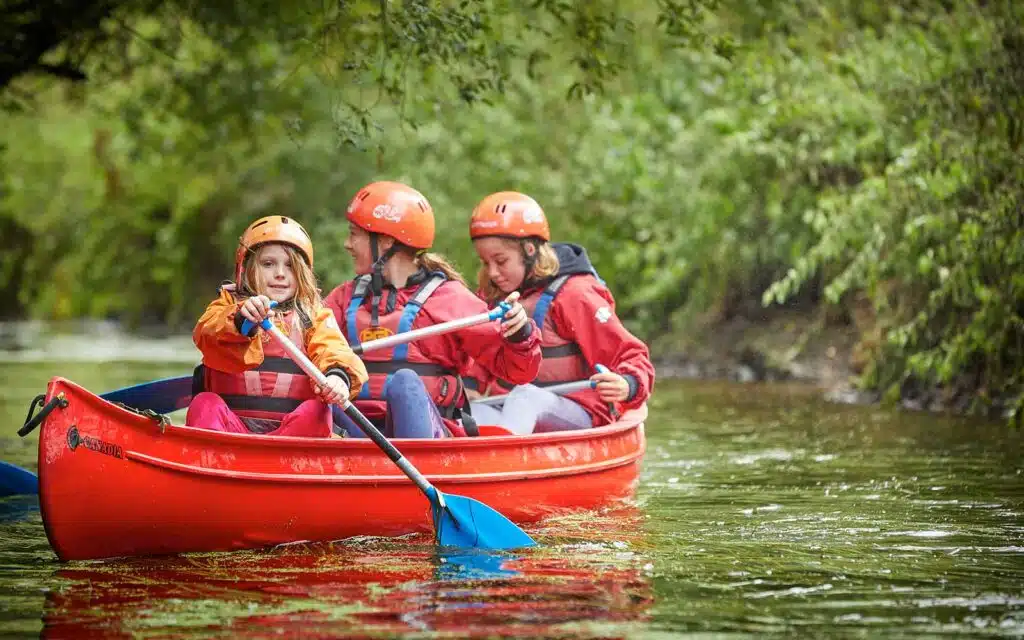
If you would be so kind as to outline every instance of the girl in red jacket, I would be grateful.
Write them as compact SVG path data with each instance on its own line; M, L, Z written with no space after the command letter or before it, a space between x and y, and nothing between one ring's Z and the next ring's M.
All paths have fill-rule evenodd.
M541 329L542 364L536 380L526 385L482 372L473 375L479 391L491 394L510 393L501 411L477 403L471 407L480 424L497 424L518 433L581 429L608 424L621 410L636 407L648 400L656 377L647 346L624 327L616 316L614 298L597 275L582 246L550 242L549 226L542 208L529 196L515 192L500 192L487 196L474 210L470 223L470 235L481 263L478 279L478 295L488 303L517 292L527 312ZM596 388L561 397L544 390L543 386L586 379L596 382ZM610 372L594 373L597 363L610 367Z
M355 344L488 311L487 305L469 290L461 276L440 256L427 252L434 240L434 214L424 195L412 188L396 182L375 182L358 191L348 208L349 234L344 246L352 257L358 277L337 287L325 299L350 343ZM484 371L519 384L535 378L541 361L539 332L518 301L519 293L513 292L503 298L512 305L500 323L486 323L391 348L371 351L362 356L370 376L354 403L390 437L434 438L449 436L475 435L475 425L467 416L468 401L461 375L473 360ZM334 418L352 437L364 435L339 409Z
M194 374L194 397L187 412L186 425L214 430L287 436L331 437L332 414L327 405L347 400L350 388L358 389L368 377L365 369L342 335L332 313L322 305L313 270L313 246L303 227L285 216L269 216L253 222L241 236L236 254L235 282L222 287L217 299L210 303L194 329L193 338L204 359ZM327 377L328 384L322 388L312 382L277 342L254 326L269 316ZM242 331L246 319L254 325ZM279 305L271 311L271 300Z

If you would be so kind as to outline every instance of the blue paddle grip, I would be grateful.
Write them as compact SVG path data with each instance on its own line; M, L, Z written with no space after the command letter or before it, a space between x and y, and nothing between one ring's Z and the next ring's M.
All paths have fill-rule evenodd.
M255 324L246 318L241 325L241 334L248 336ZM271 330L272 325L268 317L266 318L258 324L265 330ZM275 301L271 301L270 308L273 309L279 304Z
M611 370L604 365L600 364L595 364L595 369L600 373L606 373ZM592 389L596 388L597 383L592 380L590 385Z
M494 320L502 318L512 307L512 305L506 302L500 302L489 314L489 319Z

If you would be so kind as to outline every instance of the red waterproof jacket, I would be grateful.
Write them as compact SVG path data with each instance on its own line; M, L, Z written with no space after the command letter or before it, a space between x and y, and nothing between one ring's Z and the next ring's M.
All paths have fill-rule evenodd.
M544 335L542 344L554 358L546 357L536 384L544 385L587 378L594 373L596 364L602 364L625 377L630 386L630 395L627 400L612 407L600 400L596 392L590 389L567 396L588 410L596 427L614 421L614 413L640 406L648 399L653 389L655 373L647 345L628 331L615 314L615 301L610 291L597 276L583 248L577 245L554 243L560 263L560 271L555 277L521 290L523 305L533 310L532 318L542 326L542 333L556 332L557 336ZM504 393L512 380L504 380L475 367L466 383L490 394ZM558 290L552 291L551 283L558 283Z
M541 361L539 329L532 325L528 337L516 343L502 338L499 322L494 321L419 340L404 349L400 347L365 354L363 358L371 377L354 403L371 419L378 420L385 416L386 404L380 397L388 373L397 368L424 369L420 374L453 435L466 435L449 408L466 406L462 377L474 364L489 375L519 383L530 382L538 373ZM381 338L391 333L416 329L486 312L489 307L461 283L448 280L433 288L428 297L416 296L424 291L424 285L437 275L421 271L400 290L386 285L377 305L376 326L372 312L372 294L359 295L361 278L341 284L326 297L325 305L332 310L346 338L354 345L370 339ZM410 301L422 304L414 313L404 314ZM457 386L457 397L452 397L452 385L442 384L449 377ZM432 363L437 366L437 371L428 371L423 365ZM406 321L393 321L405 315Z

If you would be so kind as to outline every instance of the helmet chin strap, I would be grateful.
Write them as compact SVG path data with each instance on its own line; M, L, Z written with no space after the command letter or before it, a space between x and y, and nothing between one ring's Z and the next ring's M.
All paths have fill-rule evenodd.
M380 255L378 243L378 238L379 234L370 232L370 240L371 256L373 260L371 267L371 326L378 326L378 319L380 299L383 292L383 265L397 252L398 246L397 242L393 243L390 248Z

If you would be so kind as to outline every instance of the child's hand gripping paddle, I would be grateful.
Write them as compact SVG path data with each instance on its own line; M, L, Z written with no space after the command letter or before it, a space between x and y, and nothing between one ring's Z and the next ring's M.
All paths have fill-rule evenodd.
M347 399L342 406L344 411L426 496L431 503L435 537L438 544L448 546L505 549L532 546L536 544L531 537L500 513L479 501L466 497L443 493L436 489L366 417ZM303 371L322 387L326 382L326 377L287 336L265 318L259 325L276 339ZM243 333L247 335L253 324L246 320L241 327Z

